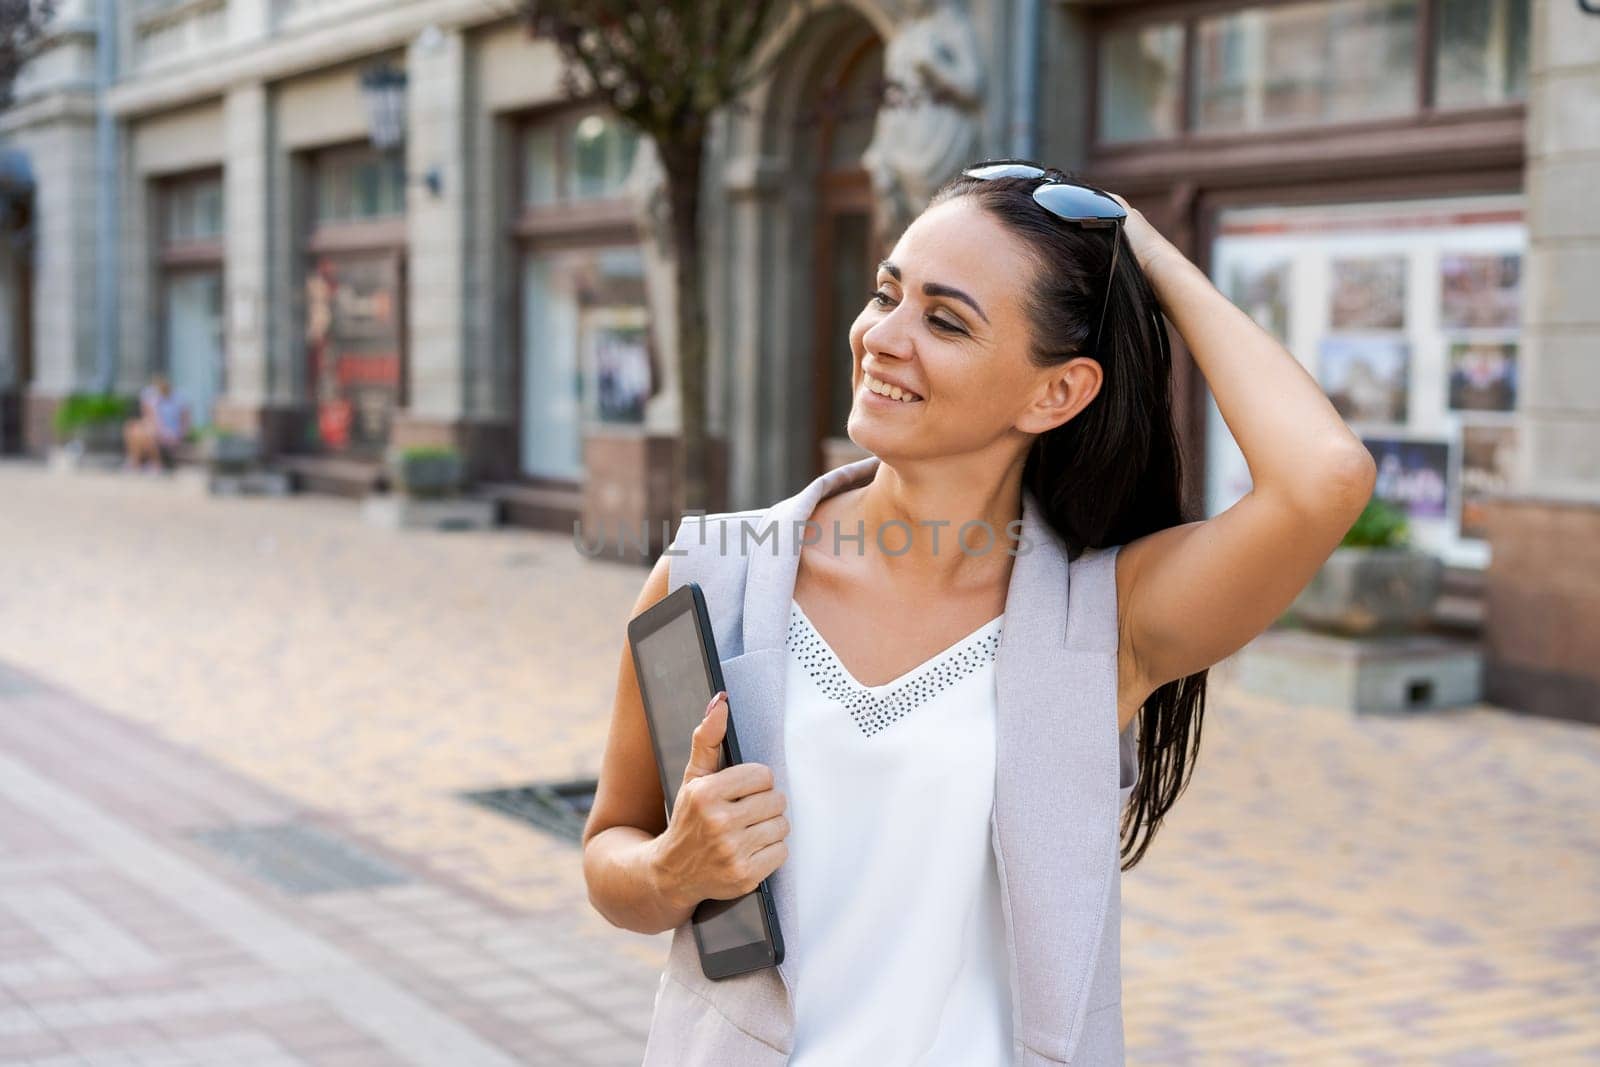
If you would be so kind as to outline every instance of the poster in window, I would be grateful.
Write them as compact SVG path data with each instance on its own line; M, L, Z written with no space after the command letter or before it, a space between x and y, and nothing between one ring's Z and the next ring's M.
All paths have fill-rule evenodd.
M1515 429L1507 426L1481 426L1465 425L1462 430L1462 449L1460 537L1484 539L1486 533L1484 526L1483 501L1486 496L1506 490L1510 485L1515 454Z
M1448 389L1449 408L1459 411L1487 411L1510 412L1515 408L1518 363L1517 356L1518 345L1514 342L1478 342L1457 340L1450 343L1448 351L1449 384Z
M583 311L582 322L592 405L590 414L600 422L615 424L641 424L644 419L645 406L653 391L648 315L644 308L624 307L596 307Z
M1441 441L1421 441L1385 437L1362 439L1377 464L1377 477L1373 496L1402 510L1412 519L1436 519L1446 517L1448 512L1448 443Z
M1270 333L1281 343L1287 343L1290 263L1287 259L1264 264L1245 262L1235 262L1228 275L1229 299L1253 318L1255 322Z
M316 424L322 448L332 452L355 451L378 454L387 442L393 413L398 404L401 373L399 323L399 262L393 255L319 256L311 265L306 281L306 337L311 386L318 412Z
M1403 423L1406 419L1408 401L1409 343L1400 337L1354 335L1326 337L1322 340L1319 353L1318 378L1337 411L1349 421Z
M1352 259L1334 259L1331 263L1330 324L1333 330L1396 330L1404 328L1406 259L1403 255Z
M1446 329L1505 329L1518 327L1520 320L1520 295L1521 257L1517 254L1443 254L1440 259L1441 285L1441 326Z

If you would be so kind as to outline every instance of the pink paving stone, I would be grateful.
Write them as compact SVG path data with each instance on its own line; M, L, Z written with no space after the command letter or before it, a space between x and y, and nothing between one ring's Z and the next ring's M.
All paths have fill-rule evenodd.
M242 1027L240 1014L214 1012L197 1015L176 1015L157 1019L154 1025L165 1036L172 1039L183 1039L207 1037L219 1034L237 1032L244 1028L255 1032L267 1029Z
M18 998L30 1004L40 1004L65 1000L97 996L103 992L102 987L94 981L83 979L48 979L19 985L14 991Z
M86 1052L109 1050L127 1050L160 1042L162 1034L152 1026L138 1023L116 1023L94 1026L75 1026L58 1030L59 1034L73 1049Z
M340 1019L305 1023L295 1023L274 1028L272 1034L275 1039L288 1048L296 1052L306 1052L335 1049L346 1049L352 1046L370 1043L371 1039L369 1034Z

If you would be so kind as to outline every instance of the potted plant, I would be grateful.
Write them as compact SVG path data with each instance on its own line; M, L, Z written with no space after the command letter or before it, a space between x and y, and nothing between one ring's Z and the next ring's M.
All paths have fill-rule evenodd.
M200 458L213 473L239 473L249 469L257 461L259 451L257 441L253 438L213 426L200 428L194 435Z
M461 454L455 448L435 446L413 446L402 449L391 448L387 456L390 481L396 490L409 496L423 498L437 498L454 496L463 484L464 466Z
M74 393L67 396L55 411L54 426L58 438L78 452L97 453L116 453L122 449L124 421L135 414L135 403L132 398L112 393Z
M1410 545L1409 523L1403 512L1384 502L1371 500L1335 550L1291 606L1289 615L1309 628L1350 636L1401 632L1426 626L1439 592L1444 564L1437 556Z

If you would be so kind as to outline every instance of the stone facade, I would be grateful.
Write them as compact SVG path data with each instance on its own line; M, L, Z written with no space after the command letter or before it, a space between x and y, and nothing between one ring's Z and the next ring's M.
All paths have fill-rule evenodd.
M1600 544L1600 303L1595 300L1596 279L1600 277L1600 90L1600 15L1587 14L1574 3L1533 4L1528 137L1529 242L1523 354L1527 390L1517 412L1522 448L1515 494L1490 504L1491 563L1486 573L1487 686L1489 698L1543 714L1600 721L1600 557L1594 548Z
M32 252L0 243L0 283L8 292L3 335L30 334L25 365L14 340L0 342L0 423L4 443L45 450L53 411L68 392L109 386L132 391L161 360L158 186L173 177L211 170L221 175L225 229L221 258L225 385L212 413L218 425L258 436L267 454L302 452L318 421L308 359L306 283L314 153L367 143L370 121L360 75L378 61L407 73L404 212L393 228L402 271L404 401L390 425L391 445L456 445L479 482L518 483L522 502L508 508L564 527L581 515L647 518L664 508L677 428L671 271L651 151L643 147L630 184L636 219L605 216L605 237L639 245L658 374L639 432L592 434L577 480L526 474L526 255L532 241L560 247L574 235L519 231L523 139L529 124L570 111L558 55L499 7L476 0L192 0L170 5L64 0L54 35L18 81L16 103L0 117L0 146L23 152L34 175ZM818 103L871 81L899 32L938 5L921 0L827 0L798 11L765 45L770 73L738 111L719 116L704 177L709 433L718 443L719 506L748 509L789 494L818 471L858 454L829 422L826 376L846 371L840 324L817 295L834 279L828 257L875 208L862 157L871 128L824 114ZM1526 127L1528 250L1518 493L1489 524L1496 538L1544 538L1547 531L1600 530L1600 321L1591 289L1600 272L1600 199L1593 195L1600 144L1600 20L1571 3L1535 3ZM1204 245L1206 208L1321 173L1326 144L1241 177L1256 148L1171 149L1150 178L1090 144L1092 40L1105 5L1039 0L1035 33L1024 0L966 0L979 87L970 117L978 156L1030 153L1072 170L1092 163L1186 251ZM1583 582L1529 577L1539 558L1495 542L1489 597L1506 615L1490 623L1490 683L1547 669L1560 708L1600 678L1555 650L1545 655L1507 631L1532 611L1524 594L1553 598ZM1403 187L1413 157L1388 149L1361 177ZM1576 591L1560 610L1581 632L1600 633L1592 606ZM1460 123L1391 132L1426 154ZM103 181L116 187L115 233L97 232ZM1029 111L1024 47L1037 48L1042 84ZM1202 456L1195 403L1179 410L1193 458ZM30 329L16 310L25 265L31 264ZM1179 393L1203 397L1191 364L1178 360ZM106 48L116 49L114 81L96 104ZM1221 197L1198 205L1191 173ZM106 293L100 267L115 256L115 293ZM1521 115L1503 114L1494 129L1521 129ZM114 139L96 132L103 113L114 120Z

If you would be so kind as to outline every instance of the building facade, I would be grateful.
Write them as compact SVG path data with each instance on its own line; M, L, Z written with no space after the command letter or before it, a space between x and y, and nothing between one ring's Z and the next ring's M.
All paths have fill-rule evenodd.
M1536 588L1547 606L1576 562L1532 580L1495 541L1600 522L1600 395L1593 288L1599 278L1600 20L1576 0L1160 0L1112 4L1030 0L833 0L802 6L765 43L766 76L741 107L718 118L705 179L710 412L720 507L751 507L785 495L855 451L842 432L850 398L847 332L896 227L964 160L1013 154L1048 160L1126 196L1303 362L1379 458L1379 494L1406 510L1419 541L1512 618L1539 613L1506 590ZM167 371L201 422L251 434L314 483L361 487L391 445L452 444L516 519L546 524L670 517L676 429L671 270L659 176L650 147L594 105L569 98L553 46L530 38L512 7L466 0L64 0L46 50L27 67L0 125L8 237L0 249L0 448L45 449L54 408L74 390L135 390L153 370ZM1179 398L1196 512L1216 513L1249 488L1248 473L1193 364L1179 350ZM1525 688L1536 675L1566 702L1600 696L1600 677L1576 648L1499 636L1493 654ZM1569 633L1600 635L1600 593L1564 601Z

